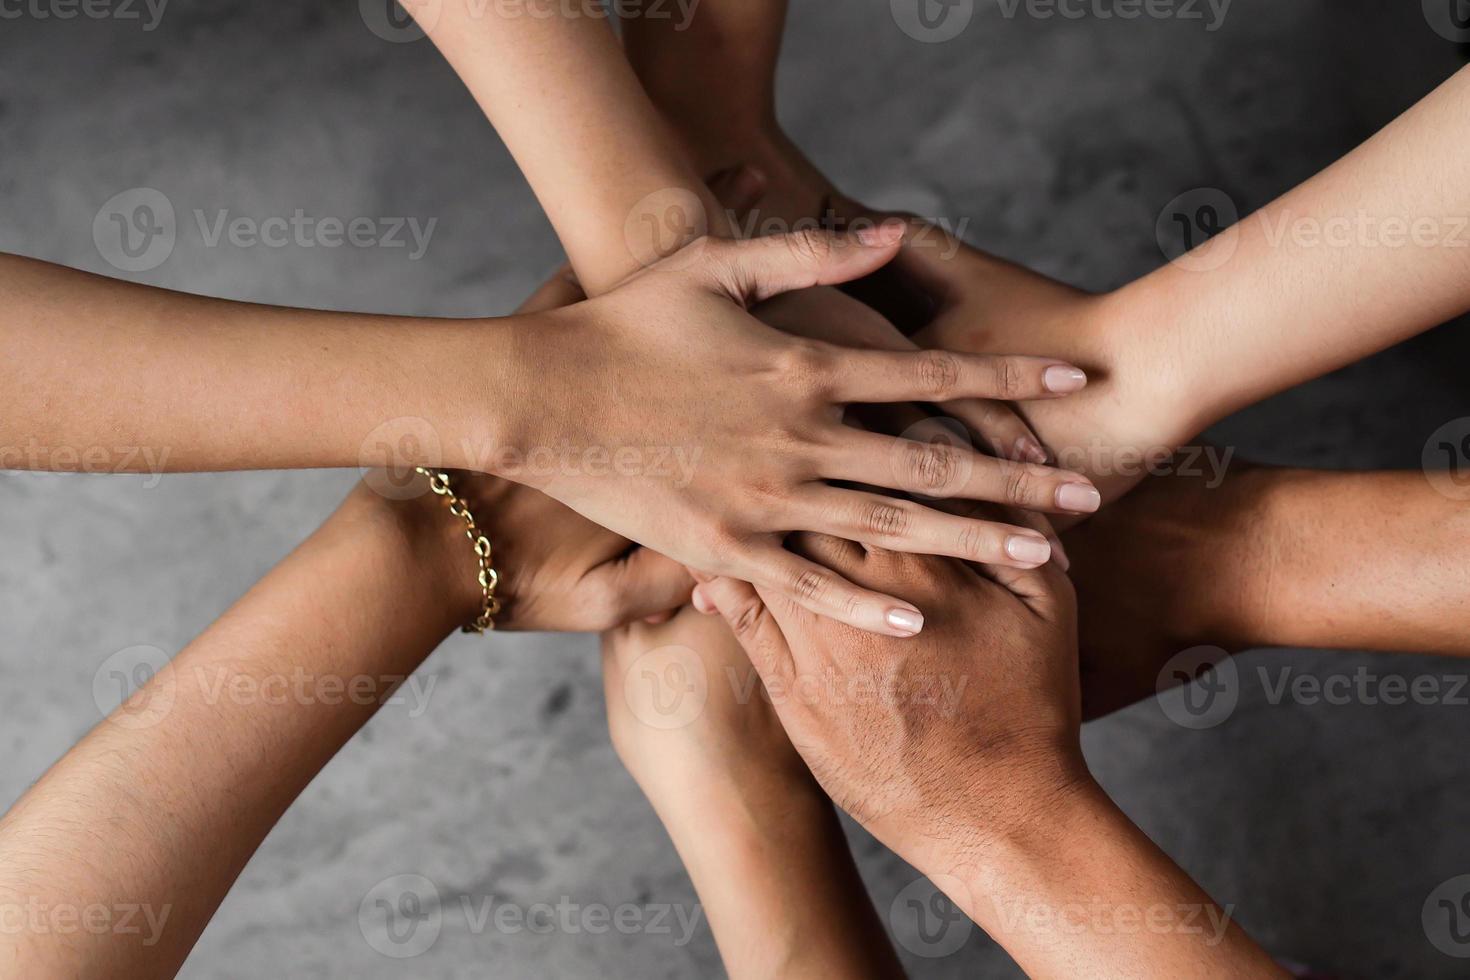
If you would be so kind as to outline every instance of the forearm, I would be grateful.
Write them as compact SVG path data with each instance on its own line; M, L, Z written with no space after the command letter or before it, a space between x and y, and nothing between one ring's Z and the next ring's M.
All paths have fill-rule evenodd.
M1463 70L1351 154L1186 257L1125 288L1116 297L1128 312L1118 319L1139 335L1131 338L1180 395L1196 431L1242 407L1379 350L1470 310L1470 188L1457 178L1470 147L1470 71Z
M749 142L776 128L775 76L789 0L703 0L690 20L641 16L625 21L623 39L630 63L656 106L675 124L703 169L710 172L748 161L743 155Z
M17 256L0 256L0 336L7 354L0 389L0 465L6 468L133 472L401 465L441 451L436 464L472 468L469 450L475 443L511 440L511 413L534 395L516 361L532 335L518 319L436 320L288 309L208 298L114 280Z
M1009 953L1029 976L1038 978L1171 976L1256 978L1285 975L1220 906L1118 810L1090 778L1069 793L1050 801L1045 811L998 837L990 827L976 828L983 846L960 850L922 870L949 893L951 899Z
M1249 477L1259 523L1252 535L1260 574L1246 584L1250 601L1239 632L1246 645L1415 652L1470 656L1470 564L1463 546L1470 529L1464 503L1442 495L1418 472L1346 473L1267 469Z
M473 95L517 161L555 229L580 280L591 296L602 293L657 255L669 253L701 233L725 234L723 216L676 137L649 101L604 18L590 15L594 2L531 13L523 6L515 13L494 5L480 10L461 0L426 6L435 16L420 18L423 27Z
M796 782L779 770L738 780L713 780L707 785L684 785L678 797L670 796L659 812L696 888L729 975L733 978L822 978L836 976L884 980L904 975L858 874L834 810L824 794L808 778Z
M0 822L0 903L44 910L137 904L161 922L141 935L48 929L0 930L0 960L15 976L163 976L176 971L234 880L275 822L321 768L474 605L474 591L460 588L474 573L463 539L430 499L391 505L360 487L336 515L51 769Z

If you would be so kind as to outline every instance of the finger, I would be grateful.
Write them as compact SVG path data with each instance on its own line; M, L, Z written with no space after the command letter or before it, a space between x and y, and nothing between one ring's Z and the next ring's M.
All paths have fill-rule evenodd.
M893 438L847 427L837 447L827 452L819 470L823 479L856 482L937 498L958 498L991 502L1032 510L1068 514L1089 514L1099 509L1102 497L1086 476L1069 471L984 456L964 446Z
M905 401L942 402L967 398L986 398L1010 401L1049 399L1072 394L1087 386L1086 374L1080 369L1056 358L962 353L942 350L899 352L850 349L826 345L834 361L829 392L835 401L878 403Z
M732 578L719 577L702 584L699 589L704 601L723 617L759 674L765 677L789 677L795 673L790 647L775 620L752 585Z
M898 249L903 227L902 222L892 222L876 228L868 228L849 234L812 229L736 242L710 242L707 247L715 259L710 271L716 282L734 298L748 304L760 302L786 292L821 285L836 285L869 274L890 261Z
M1068 603L1075 603L1075 594L1070 581L1056 563L1034 569L1019 569L996 565L977 566L977 572L1009 591L1039 614L1051 619L1055 617L1065 609Z
M588 600L588 607L604 614L596 618L612 620L611 625L619 625L676 610L688 601L694 584L683 565L647 548L638 547L623 557L606 563L591 570L583 580L588 596L605 598Z
M708 185L721 207L740 216L753 209L764 195L768 185L768 179L762 171L748 164L742 164L721 171L709 178Z
M1015 409L1005 402L989 399L967 399L946 403L942 407L946 413L961 421L997 456L1015 461L1046 464L1050 456L1032 430Z
M561 267L526 300L522 303L516 312L522 314L548 311L577 303L586 299L586 295L569 264Z
M1050 560L1054 551L1045 534L1030 528L950 514L906 500L850 490L823 487L799 498L792 520L804 528L891 551L951 557L984 564L1002 564L1032 569Z
M830 569L781 548L773 548L758 554L747 577L750 581L814 613L865 631L895 637L910 637L922 631L923 615L913 604L884 594L860 588Z
M1047 539L1052 549L1052 560L1063 573L1070 570L1071 562L1063 544L1051 521L1042 514L1035 511L1008 508L1005 515L1017 523L1040 533Z

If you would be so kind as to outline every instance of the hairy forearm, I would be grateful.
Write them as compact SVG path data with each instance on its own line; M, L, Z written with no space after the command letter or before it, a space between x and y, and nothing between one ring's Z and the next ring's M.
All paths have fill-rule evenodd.
M0 387L0 468L101 471L184 471L396 465L413 462L473 468L469 446L511 439L510 413L534 396L516 359L531 334L518 319L434 320L299 310L227 301L123 282L17 256L0 256L0 339L7 352Z
M590 295L602 293L658 254L667 254L701 233L725 234L726 229L721 212L675 136L645 94L604 18L590 14L599 4L568 5L532 14L525 8L477 7L460 0L426 6L434 15L420 17L423 27L473 95L517 161L555 229L578 276Z
M1263 978L1285 975L1233 920L1228 908L1221 908L1119 810L1089 778L1069 792L1050 801L1045 812L999 836L992 827L977 828L978 848L957 849L949 858L921 868L1031 976L1036 978L1173 976Z
M1141 333L1135 342L1153 353L1150 360L1159 371L1169 371L1197 432L1223 416L1283 389L1357 360L1470 310L1470 189L1459 178L1470 144L1470 68L1459 73L1351 154L1181 260L1125 288L1118 296L1129 313L1119 319Z
M0 962L24 976L163 976L176 971L246 862L290 803L393 690L474 607L474 593L457 585L473 578L469 552L431 500L391 505L360 487L337 514L52 768L0 822L0 904L47 911L127 904L148 909L158 928L134 934L63 931L46 915L41 929L0 930Z

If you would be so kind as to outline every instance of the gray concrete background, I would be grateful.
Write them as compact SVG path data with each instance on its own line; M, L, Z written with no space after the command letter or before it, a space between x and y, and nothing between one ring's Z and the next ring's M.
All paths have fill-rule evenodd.
M389 44L368 30L355 4L172 0L153 31L143 18L40 19L30 0L0 18L0 248L111 274L91 238L96 212L116 192L150 185L185 212L439 219L428 253L415 263L401 249L209 248L186 221L172 257L136 280L247 300L401 313L462 314L506 311L557 261L557 245L503 148L428 43ZM898 28L886 0L796 1L781 85L787 126L840 183L860 196L969 220L970 240L1089 288L1115 286L1158 264L1154 219L1173 196L1200 185L1225 189L1244 211L1262 204L1355 144L1464 61L1412 2L1236 0L1218 31L1195 19L1040 19L982 0L968 29L945 43L918 43ZM668 935L476 933L451 898L690 905L695 898L673 850L607 743L594 643L586 638L453 639L424 668L438 680L427 714L389 707L322 774L265 843L185 967L186 977L679 977L719 973L707 928L683 946ZM1381 977L1464 977L1466 965L1435 950L1420 915L1437 884L1470 871L1467 709L1447 706L1272 706L1249 679L1233 719L1210 732L1182 732L1149 702L1088 728L1089 757L1123 807L1276 953L1349 975ZM8 803L97 720L92 676L109 654L140 643L175 652L326 516L354 476L324 472L145 478L0 474L0 750L0 803ZM1247 412L1213 434L1252 457L1313 466L1416 466L1428 433L1467 411L1460 375L1466 344L1444 330ZM357 906L377 881L407 871L433 879L447 903L440 939L419 958L397 961L374 952L358 929ZM954 955L906 958L918 977L1011 976L1015 966L977 930ZM915 874L858 831L852 836L873 896L884 914ZM1322 676L1366 664L1403 673L1456 671L1454 663L1301 652L1293 661Z

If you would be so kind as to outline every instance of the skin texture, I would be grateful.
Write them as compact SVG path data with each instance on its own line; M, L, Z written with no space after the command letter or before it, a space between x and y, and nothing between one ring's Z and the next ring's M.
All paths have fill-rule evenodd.
M0 322L7 341L26 355L9 360L1 414L8 446L38 445L48 451L6 462L42 469L92 466L83 452L59 456L58 447L145 446L158 452L126 456L114 468L178 470L260 467L429 465L481 471L536 486L595 522L688 564L800 592L811 604L873 628L915 630L919 620L888 621L894 607L781 550L780 533L852 526L890 546L928 547L987 560L1032 564L1047 560L1046 542L1032 532L969 524L914 510L902 521L857 527L872 510L859 495L820 486L819 479L856 478L997 500L1023 499L1049 510L1070 509L1061 489L1083 479L1020 464L857 432L839 424L842 404L963 396L1056 397L1075 388L1073 374L1057 360L853 350L787 336L760 323L746 309L785 292L862 276L893 258L898 228L849 235L810 233L740 243L703 239L633 277L611 293L566 309L488 320L432 321L263 308L123 284L23 259L7 260L0 273L15 300ZM1054 370L1064 371L1064 391L1051 391ZM685 453L683 472L667 465L676 452ZM561 448L575 454L571 465L554 458ZM1017 551L1016 537L1033 540L1031 551Z
M1278 968L1194 883L1117 810L1088 774L1078 740L1081 712L1076 660L1075 602L1069 582L1053 567L1027 572L995 569L993 581L962 562L871 551L831 538L803 536L798 544L858 580L902 590L939 611L922 637L899 644L819 620L787 602L727 578L700 584L695 602L717 607L758 669L793 744L834 801L929 878L996 939L1030 976L1282 976ZM1208 938L1181 928L1145 929L1123 925L1157 907L1183 915L1203 912L1220 927ZM1032 927L1027 911L1079 926L1105 916L1115 929ZM884 697L861 696L860 691L890 692Z
M1470 530L1463 503L1440 494L1420 472L1342 473L1271 468L1235 463L1217 487L1209 477L1152 477L1126 498L1064 536L1079 597L1084 714L1091 719L1152 696L1165 662L1182 651L1205 644L1233 652L1266 647L1341 649L1470 656L1464 625L1470 618L1470 574L1458 544Z
M0 931L0 972L14 977L152 977L173 976L253 852L292 801L409 673L463 620L444 596L464 574L465 541L428 501L390 502L361 485L328 522L61 759L0 820L0 903L54 909L137 902L162 919L159 929L97 934L84 930ZM301 671L311 684L305 697L231 696L238 683L263 693Z
M659 815L695 885L728 973L732 978L895 978L904 975L857 872L832 806L789 741L744 652L723 622L686 609L662 625L636 624L604 634L602 644L609 727L615 749ZM694 717L659 712L658 705L677 704L671 684L691 671L707 679L702 707Z

